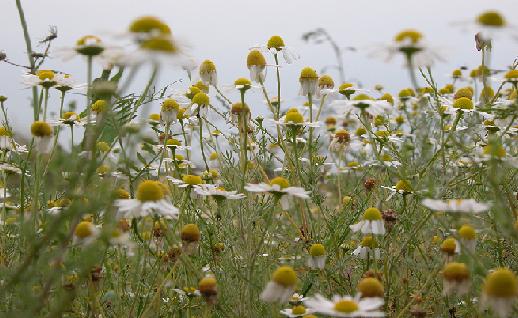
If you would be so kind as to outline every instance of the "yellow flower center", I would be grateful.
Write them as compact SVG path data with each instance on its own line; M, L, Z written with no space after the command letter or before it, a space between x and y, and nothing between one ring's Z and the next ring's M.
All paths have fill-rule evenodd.
M150 180L145 180L140 183L137 189L136 195L137 199L143 202L150 201L156 201L160 200L164 198L164 194L163 190L158 181Z
M145 33L156 32L162 34L171 34L171 30L170 30L169 26L159 19L155 17L151 16L144 16L136 19L131 23L129 27L129 31L133 33Z
M267 48L269 49L273 48L279 51L286 46L285 45L283 39L279 36L277 35L271 36L267 43Z
M75 116L76 118L77 116L78 115L74 112L65 112L63 115L63 119L68 120Z
M356 101L371 100L373 99L373 98L366 94L360 94L354 97L355 102Z
M207 74L212 72L216 72L216 67L213 61L209 60L206 60L202 62L199 68L200 75L201 74Z
M91 45L100 45L102 41L101 40L99 37L92 35L87 35L80 38L76 41L76 45L78 46Z
M175 44L172 40L171 38L167 37L160 36L156 36L147 39L141 42L140 45L141 48L146 50L167 53L174 53L178 50Z
M312 256L316 257L325 255L325 249L324 245L317 243L316 244L312 244L309 250L309 254Z
M377 247L377 243L373 236L369 235L364 237L363 238L361 242L361 246L364 247L374 248Z
M238 114L244 111L248 111L249 109L248 105L246 103L244 104L240 103L242 102L238 102L233 104L232 103L231 112L234 114Z
M514 80L514 81L518 80L518 70L516 69L514 69L509 71L505 74L505 78L508 80Z
M337 311L341 313L352 313L358 311L359 307L359 306L355 301L351 300L342 300L335 303L334 308Z
M302 315L306 313L306 308L304 306L300 305L293 307L292 310L292 314L297 315Z
M304 119L302 115L297 111L295 112L290 112L286 113L285 119L285 123L289 123L291 122L296 124L300 124L303 123Z
M301 71L300 76L300 80L307 79L318 79L318 77L317 73L313 68L309 67L304 67Z
M466 240L474 240L476 237L476 233L475 229L471 226L467 224L463 225L462 225L458 231L460 237Z
M182 178L183 182L189 185L198 185L203 183L201 176L195 175L184 175Z
M406 192L411 192L412 190L412 188L409 182L405 180L400 180L396 183L395 188L396 190Z
M149 114L149 119L155 121L160 121L160 114L154 113L150 115Z
M484 289L485 293L490 296L503 298L507 298L516 297L518 294L518 280L515 274L510 270L506 268L499 268L487 275L485 282Z
M81 221L76 227L74 232L77 237L81 238L85 238L89 237L93 234L92 227L93 226L91 222L85 221Z
M6 127L2 126L0 128L0 136L10 136L11 134L10 132Z
M175 110L178 111L180 107L178 103L173 99L171 98L166 98L162 103L161 107L161 111L162 111L166 112Z
M130 196L129 192L122 188L119 188L114 191L115 198L116 197L118 199L129 199L130 197Z
M40 137L47 137L51 135L52 133L51 127L48 123L41 121L35 121L31 126L31 132L33 136Z
M441 251L449 255L453 255L455 252L457 245L456 240L453 238L446 238L441 244Z
M101 45L102 43L101 39L99 37L92 35L87 35L82 37L76 41L76 52L83 55L88 56L93 56L98 55L104 51L104 47Z
M192 242L196 242L200 240L201 234L199 229L197 225L195 224L188 224L184 225L181 231L181 238L183 241Z
M462 71L459 69L455 69L452 73L452 77L457 79L458 78L462 77Z
M410 88L406 88L401 90L398 95L400 100L401 98L402 100L410 98L415 96L415 92L414 90Z
M454 98L455 100L463 97L471 100L473 96L474 90L473 92L473 88L469 87L466 87L458 89L454 96Z
M290 287L294 286L297 282L297 276L295 272L292 267L288 266L282 266L278 268L277 268L273 274L272 276L272 280L276 283L284 287Z
M181 141L175 138L171 138L167 140L166 143L167 146L181 146Z
M49 80L53 80L55 75L55 73L51 70L38 70L37 73L38 78L42 81Z
M388 93L386 93L382 95L379 99L380 100L384 100L388 102L389 104L393 105L394 103L394 99L392 95Z
M318 82L318 86L322 88L333 88L335 84L331 76L327 75L323 75L319 78Z
M218 159L219 156L217 152L212 152L209 157L209 160L213 161Z
M383 297L384 293L384 289L383 285L378 279L371 277L366 277L368 278L363 278L359 283L357 287L358 291L360 292L362 297Z
M251 87L251 81L249 79L245 78L239 78L235 80L234 85L237 86L243 86L243 88L247 89Z
M289 187L289 183L288 180L283 177L279 176L274 178L270 181L271 186L272 185L278 185L282 189Z
M442 271L443 278L449 281L463 281L469 279L470 275L469 270L465 264L461 263L452 262L445 265Z
M454 108L463 109L473 109L473 103L471 99L464 97L460 97L454 101L453 106Z
M193 96L192 103L201 106L208 105L210 104L210 100L208 95L202 92L200 92Z
M421 33L413 29L408 29L402 31L395 36L394 40L399 43L406 41L410 41L411 44L417 44L422 38L423 37Z
M247 57L247 67L249 68L253 66L257 66L262 67L266 66L266 60L262 53L258 50L254 50L250 51Z
M355 133L358 137L359 136L366 134L366 132L367 132L365 128L361 127L357 129Z
M364 213L363 218L365 220L373 221L382 219L382 215L378 208L373 207L369 207L371 208L366 209Z
M477 21L480 25L492 27L503 27L507 24L505 19L499 12L495 11L487 11L477 16Z
M96 100L91 106L91 110L96 113L98 114L104 112L107 108L108 103L104 100Z

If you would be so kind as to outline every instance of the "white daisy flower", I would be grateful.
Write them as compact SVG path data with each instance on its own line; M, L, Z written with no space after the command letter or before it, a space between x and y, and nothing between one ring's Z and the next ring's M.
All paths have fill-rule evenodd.
M317 243L316 244L312 244L309 249L309 255L306 262L307 266L313 269L323 269L325 266L326 257L325 253L325 249L324 245Z
M158 181L146 180L140 183L137 189L136 199L121 199L114 201L118 209L118 217L123 218L135 218L144 217L150 215L155 215L162 216L166 218L174 219L178 218L179 210L166 200L164 191L162 185L160 185Z
M303 317L310 314L314 313L314 311L310 309L305 308L303 305L297 305L292 308L284 309L280 311L281 314L288 317L292 318Z
M289 186L288 180L284 178L279 176L272 179L269 184L264 183L254 184L248 184L245 189L250 192L256 192L260 193L263 192L270 193L276 195L285 195L285 194L303 199L308 199L310 192L300 187L293 187Z
M260 297L263 301L271 303L276 302L283 303L290 299L293 294L298 280L295 272L292 267L288 266L281 266L276 269L272 275L271 280L267 284L265 288L261 293Z
M246 196L243 194L237 193L237 191L226 191L223 187L219 187L215 185L209 184L201 184L200 186L194 189L195 193L202 196L213 196L216 200L221 199L228 199L233 200L242 199Z
M482 203L472 199L451 199L447 200L429 199L424 199L421 203L426 207L432 210L439 211L451 212L470 213L480 213L486 211L490 209L490 203Z
M73 243L77 245L88 245L92 243L96 240L99 235L99 229L95 225L88 221L82 221L77 224L75 230L74 229Z
M385 100L377 100L365 94L359 94L351 100L336 100L331 103L331 107L340 114L354 114L360 116L362 113L364 111L374 116L380 115L388 112L393 109L391 104Z
M355 297L347 296L341 296L335 295L330 301L321 295L318 294L313 297L309 297L303 302L309 309L322 314L333 317L385 317L384 313L378 310L384 303L383 298L370 297L368 298L360 299L360 295L356 295Z
M354 250L352 254L355 256L359 257L361 259L376 259L374 260L380 259L381 255L381 249L377 247L377 243L374 237L370 235L364 237L363 238L359 246Z
M371 207L365 210L361 221L353 225L350 225L351 231L356 232L361 231L361 233L366 234L372 234L383 235L386 233L382 216L381 212L377 208Z

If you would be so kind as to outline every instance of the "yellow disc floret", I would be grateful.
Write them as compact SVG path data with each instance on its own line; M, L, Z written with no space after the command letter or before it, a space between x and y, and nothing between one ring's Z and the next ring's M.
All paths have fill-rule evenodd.
M336 302L334 306L334 310L339 312L342 313L353 313L359 310L359 306L355 301L351 300L341 300L337 302Z
M310 246L309 253L311 256L316 257L325 255L325 246L319 243L315 243Z
M164 198L164 194L163 190L158 181L150 180L145 180L140 183L137 189L136 195L137 199L143 202L150 201L156 201L160 200Z
M52 133L51 127L48 123L41 121L35 121L31 126L31 132L33 136L38 137L47 137L51 135Z
M487 11L480 14L477 18L477 22L481 25L491 27L503 27L507 24L505 19L499 12L495 11Z
M270 181L271 186L272 185L278 185L282 189L289 187L289 183L288 180L283 177L279 176L274 178Z
M257 66L262 67L266 66L266 60L263 54L258 50L254 50L250 51L247 57L247 67L249 68L253 66Z
M395 36L394 40L399 43L403 42L408 41L412 44L417 44L422 38L423 37L421 33L414 29L407 29L400 32Z
M518 296L518 280L515 274L510 270L506 268L499 268L488 274L485 280L484 288L484 292L489 296L503 298L509 298Z
M363 215L363 219L365 220L372 221L380 220L382 219L382 215L379 209L378 209L374 207L369 207L371 208L366 209Z
M182 227L181 234L181 238L183 241L192 242L196 242L200 240L201 234L199 229L197 225L195 224L187 224Z
M201 176L195 175L183 175L182 180L185 183L192 186L194 185L198 185L203 183Z
M272 276L272 281L284 287L291 287L296 285L297 281L297 276L295 272L292 267L288 266L281 266L275 270Z
M170 98L168 98L164 100L161 105L161 111L166 112L175 110L178 111L180 107L178 103L174 99Z
M468 267L464 263L450 262L443 267L442 274L445 280L452 281L458 281L456 282L463 281L469 279L470 275Z
M202 106L211 104L210 103L210 100L208 95L202 92L198 92L192 99L192 103L195 104Z
M267 43L267 48L269 49L273 48L279 51L283 49L285 46L283 39L279 36L277 35L271 36Z
M463 224L458 231L459 235L462 239L469 240L474 240L476 237L476 233L475 229L471 226L467 224Z
M77 225L74 231L74 234L78 237L84 239L82 238L86 238L92 236L93 232L92 228L93 226L91 222L85 221L83 221L78 224Z
M144 16L136 19L131 23L129 27L129 31L133 33L149 33L153 32L161 34L170 34L171 31L168 25L156 17L150 16Z
M464 97L460 97L454 101L453 106L454 108L463 109L473 109L473 103L471 99Z
M384 289L383 285L377 278L371 277L366 277L368 278L363 278L359 283L357 287L358 291L360 292L362 297L383 297L384 293Z

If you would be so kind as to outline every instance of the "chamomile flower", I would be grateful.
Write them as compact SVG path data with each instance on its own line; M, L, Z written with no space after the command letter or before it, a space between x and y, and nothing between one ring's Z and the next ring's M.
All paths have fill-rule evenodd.
M384 298L384 289L383 285L380 280L374 277L366 277L361 279L357 286L357 289L361 298Z
M57 73L59 74L55 74L54 79L56 83L54 87L53 88L60 91L64 93L71 90L81 90L85 88L86 88L86 84L77 84L73 77L69 74Z
M292 318L303 317L307 317L315 311L308 309L302 305L297 305L290 308L281 310L280 313L285 316L288 317Z
M309 255L307 259L307 266L313 269L323 269L325 265L326 257L326 253L324 245L319 243L316 243L311 245L308 251Z
M450 262L445 265L442 270L441 274L443 278L443 294L447 296L452 295L456 295L461 296L467 293L469 290L471 282L470 281L470 272L466 264L462 263Z
M199 75L203 83L207 85L217 86L217 72L216 67L213 61L209 60L205 60L200 64L199 69Z
M236 200L245 198L244 194L237 193L237 191L226 191L223 187L219 187L215 185L209 184L200 184L200 186L195 188L194 191L197 194L201 196L210 196L218 200L227 199L232 200Z
M463 224L457 231L462 247L465 248L472 253L476 252L475 251L477 240L476 241L477 236L477 232L472 226L468 224Z
M179 210L170 203L166 199L163 187L158 181L150 180L146 180L139 183L136 193L136 199L119 199L115 201L115 204L118 209L118 216L125 218L134 218L145 217L149 215L155 215L162 216L166 218L174 219L178 217Z
M285 115L281 117L278 121L272 120L273 123L290 128L299 129L303 127L313 127L315 128L320 126L318 122L310 122L305 120L304 117L297 108L293 107L288 110Z
M276 269L273 273L271 279L267 284L265 288L261 293L260 297L263 301L271 303L276 302L283 303L290 299L293 294L298 280L297 275L293 268L289 266L281 266Z
M89 221L82 221L77 224L74 230L73 240L74 244L81 245L87 245L92 243L96 240L99 235L99 229L93 224Z
M508 33L515 34L516 30L514 26L509 23L509 22L501 12L494 10L488 10L478 14L476 17L468 21L463 21L454 23L459 26L462 31L467 31L473 34L479 33L480 41L484 42L493 40L503 33ZM485 45L483 44L477 43L477 49L481 50L481 45Z
M490 204L486 203L478 202L473 199L451 199L447 200L429 199L424 199L421 203L426 207L432 210L437 211L441 211L459 213L479 213L484 212L490 209Z
M265 69L266 71L266 60L262 53L258 50L254 49L249 52L247 58L247 67L250 72L250 79L255 82L259 83L263 83L265 79L266 74Z
M381 251L378 247L378 243L372 235L366 235L368 236L364 236L359 246L354 250L352 254L355 256L359 257L361 259L379 259L381 256Z
M301 57L290 48L286 46L284 40L279 35L275 35L271 36L267 42L266 46L256 46L253 48L257 49L257 48L270 53L276 56L280 53L287 64L292 64L296 60Z
M371 207L365 210L361 221L355 224L350 226L351 230L355 232L361 231L361 233L366 234L372 234L383 235L386 233L382 216L381 212L377 208Z
M77 56L83 56L91 58L101 55L107 48L107 47L99 37L94 35L86 35L79 38L76 42L74 46L70 47L65 47L57 49L57 54L64 60L69 60Z
M484 282L483 291L481 299L482 308L490 308L498 317L503 318L509 317L518 299L518 280L515 273L509 269L505 268L499 268L490 272L486 277Z
M447 261L451 261L455 255L460 253L460 245L458 241L456 239L452 237L447 237L449 238L444 239L441 244L440 247L441 252L443 253Z
M300 88L300 95L302 96L306 96L310 94L314 96L316 95L318 88L318 82L319 78L317 73L313 68L309 67L304 67L301 71L299 78Z
M31 132L34 139L36 149L40 153L46 154L50 152L52 145L52 129L49 123L42 121L35 121L31 126Z
M384 303L383 298L368 298L360 299L360 295L356 295L355 297L347 296L341 296L335 295L331 300L327 299L321 295L319 293L313 297L309 297L303 302L307 307L317 313L321 313L327 316L336 317L383 317L385 316L383 312L379 311L379 309Z
M167 179L172 183L177 186L181 188L196 188L200 186L204 183L202 177L198 175L183 175L181 180L168 176Z
M293 187L289 185L289 181L283 177L278 176L272 179L269 184L265 183L253 184L249 184L244 188L250 192L264 193L268 193L279 196L289 195L290 196L294 196L303 199L309 199L309 191L307 191L303 188L299 187Z
M180 106L177 101L171 98L167 98L162 102L161 107L160 118L161 122L165 125L171 124L177 120L177 115L180 108Z
M40 86L47 89L52 87L57 84L55 71L50 70L38 70L36 74L32 74L28 73L23 75L23 82L27 87Z
M379 100L375 99L368 95L363 93L356 96L350 100L336 100L331 103L331 107L340 114L350 114L361 115L364 111L374 116L380 115L389 111L393 108L388 101L384 100Z
M70 111L71 112L64 112L62 118L59 118L56 124L62 125L75 126L73 125L79 126L83 126L88 123L86 118L81 118L80 115Z

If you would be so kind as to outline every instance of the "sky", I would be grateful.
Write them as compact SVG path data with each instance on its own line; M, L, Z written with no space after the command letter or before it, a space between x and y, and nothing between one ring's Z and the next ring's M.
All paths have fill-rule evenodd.
M316 45L305 43L301 38L302 33L318 28L325 28L340 46L358 48L356 52L347 51L343 57L347 80L359 81L367 88L381 83L389 92L396 93L400 89L411 85L403 67L403 60L397 58L388 63L368 56L376 47L391 42L395 34L406 28L415 28L423 33L427 42L440 50L446 62L436 64L433 69L436 80L443 86L452 70L460 66L475 67L480 64L480 53L476 51L473 32L465 32L457 25L467 25L482 11L492 9L500 11L512 25L515 21L518 29L518 0L470 0L428 1L406 0L375 1L323 0L318 1L300 0L225 1L207 0L187 1L183 0L22 0L33 44L44 38L50 25L58 26L58 37L52 47L72 46L78 38L87 34L101 35L108 43L110 33L125 31L132 19L144 15L155 15L169 24L175 37L187 45L191 54L199 61L209 58L217 64L220 85L231 84L238 77L249 76L246 66L246 57L249 47L265 43L271 35L281 35L288 46L302 57L297 61L280 69L287 103L295 103L298 90L298 75L302 67L311 66L318 70L326 65L335 63L333 52L327 44ZM21 83L22 69L0 62L0 94L8 97L7 106L15 131L26 132L32 120L31 93ZM4 51L12 62L27 64L24 40L14 0L2 0L3 4L0 13L0 50ZM492 67L505 69L518 54L518 40L505 32L494 41ZM65 62L53 56L44 67L59 69L85 81L86 69L85 62L79 58ZM171 67L162 70L159 85L185 77L184 73ZM252 105L252 112L259 114L265 110L258 91L252 99L258 105ZM144 69L135 85L143 86L148 76ZM58 110L58 94L51 96L51 109ZM273 89L275 81L271 71L266 84ZM76 96L79 104L85 99ZM337 80L337 73L329 72ZM94 72L98 73L101 69L97 67Z

